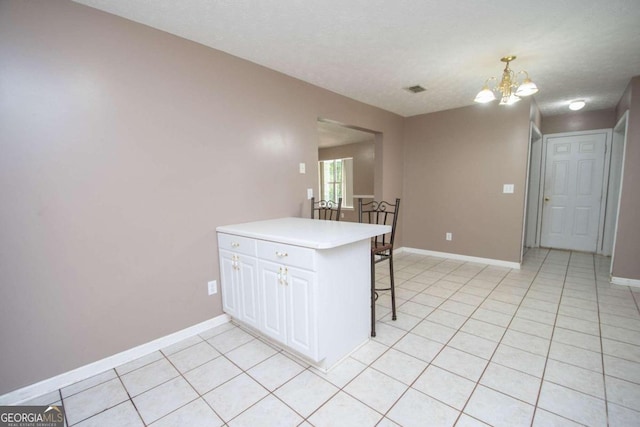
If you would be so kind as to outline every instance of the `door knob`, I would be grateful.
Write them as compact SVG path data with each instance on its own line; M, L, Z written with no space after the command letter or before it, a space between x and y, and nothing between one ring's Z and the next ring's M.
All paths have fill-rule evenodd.
M544 201L545 199L545 203L546 202L550 201L550 198L549 197L545 197Z

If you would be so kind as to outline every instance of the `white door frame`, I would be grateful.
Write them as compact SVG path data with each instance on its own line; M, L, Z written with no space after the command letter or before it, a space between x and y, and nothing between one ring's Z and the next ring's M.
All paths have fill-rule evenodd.
M524 216L520 262L522 262L524 257L524 250L527 245L527 239L532 237L530 232L531 224L535 224L533 232L533 245L530 247L538 247L537 234L537 228L539 211L539 207L537 203L533 203L529 204L529 196L530 194L536 198L540 189L540 167L532 168L533 158L537 160L536 165L539 161L539 159L542 154L542 150L537 150L537 147L534 147L534 142L542 141L542 133L533 121L530 125L528 154L525 191L524 200ZM542 142L539 147L542 148Z
M540 188L544 188L545 184L547 147L548 138L569 137L583 135L602 134L603 132L606 136L603 181L600 211L597 243L596 250L598 254L602 254L602 243L604 236L604 231L606 204L608 187L610 160L612 133L612 129L600 129L596 130L580 131L549 134L543 135L543 151L541 169L541 175ZM541 241L542 214L538 215L537 234L536 239L538 246ZM543 205L544 192L540 191L538 202L538 210Z
M620 174L619 181L620 179L618 194L616 200L611 200L607 196L607 204L612 203L616 203L617 205L615 216L615 222L613 228L613 239L610 268L610 276L612 275L614 263L615 251L617 234L621 195L622 194L624 171L625 160L628 130L628 119L629 111L627 110L621 117L614 128L614 131L621 133L620 130L624 127L624 132L622 142L622 159L620 171L614 171Z

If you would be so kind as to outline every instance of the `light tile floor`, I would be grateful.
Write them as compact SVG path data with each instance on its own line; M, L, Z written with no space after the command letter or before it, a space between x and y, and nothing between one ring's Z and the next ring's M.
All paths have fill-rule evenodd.
M640 426L640 291L608 284L609 258L573 252L534 249L527 252L522 270L511 269L411 254L400 254L396 258L398 320L390 321L390 297L382 294L378 302L377 336L326 375L235 325L229 323L132 362L32 401L41 404L63 402L69 426L340 426L577 426ZM388 281L388 268L385 263L378 265L377 276L380 282Z

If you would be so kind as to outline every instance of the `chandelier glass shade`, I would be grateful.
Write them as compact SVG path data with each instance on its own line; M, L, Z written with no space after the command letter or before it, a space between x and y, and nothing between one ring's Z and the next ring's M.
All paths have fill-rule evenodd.
M514 56L501 57L501 61L507 63L503 72L500 81L495 77L491 77L485 81L485 84L475 98L474 101L480 103L487 103L500 98L500 105L511 105L519 101L521 97L529 96L538 92L537 86L529 77L527 71L520 71L516 73L509 68L509 63L517 58ZM493 83L493 87L489 86ZM525 76L520 80L519 78Z

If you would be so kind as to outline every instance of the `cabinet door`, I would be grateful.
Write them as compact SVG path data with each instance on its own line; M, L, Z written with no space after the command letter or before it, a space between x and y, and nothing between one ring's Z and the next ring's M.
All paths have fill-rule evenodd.
M245 255L237 255L238 265L237 273L238 277L239 302L238 306L239 312L239 318L246 323L257 328L259 327L259 306L257 261L255 258Z
M220 250L220 252L221 293L224 312L234 317L239 318L237 287L238 277L235 256L231 251Z
M288 345L295 350L317 361L319 360L318 353L317 304L317 293L316 274L307 270L303 270L292 267L288 267L288 271L285 289L286 293L287 320L286 324Z
M260 317L259 330L274 339L284 344L288 341L286 340L285 317L286 314L284 306L285 302L284 269L281 265L275 263L259 260L258 268L259 274L259 299L260 303L259 310Z

